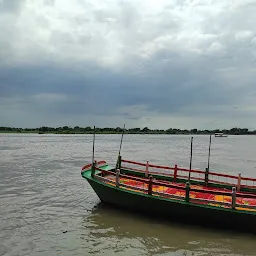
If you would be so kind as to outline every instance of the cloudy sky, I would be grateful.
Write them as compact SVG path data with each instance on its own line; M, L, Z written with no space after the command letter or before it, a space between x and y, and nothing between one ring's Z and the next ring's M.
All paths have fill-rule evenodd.
M196 128L201 129L243 127L256 130L256 0L126 0L0 0L0 126L30 127L49 126L54 127L68 125L111 127L121 126L125 123L127 127L171 128Z

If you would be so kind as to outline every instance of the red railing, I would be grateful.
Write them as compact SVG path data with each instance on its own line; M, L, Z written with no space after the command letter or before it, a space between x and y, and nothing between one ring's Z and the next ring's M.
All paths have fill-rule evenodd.
M99 166L106 165L106 161L102 160L97 162L96 160L96 166L101 167ZM82 171L88 169L90 169L92 166L92 164L90 163L82 167Z
M134 190L152 195L183 200L194 203L212 204L226 207L230 207L234 209L238 207L242 209L246 209L250 208L256 210L256 194L252 194L236 192L235 186L232 191L217 190L209 189L210 188L203 189L193 188L188 184L174 184L170 182L166 181L153 180L152 175L148 178L144 177L140 177L132 176L120 173L120 169L116 172L104 170L96 167L95 169L101 172L93 177L97 178L103 182L107 182L117 187L131 188ZM184 195L178 195L170 193L154 191L153 186L160 186L168 188L172 188L185 193ZM203 196L196 198L191 197L191 192L210 195L218 195L223 196L223 201L206 199ZM255 199L255 204L246 205L244 204L238 204L237 201L238 198L245 199ZM121 178L126 179L130 181L135 181L140 183L140 185L143 184L143 187L136 186L132 185L127 185L120 181ZM224 202L224 196L230 198L230 202ZM110 178L112 175L112 179Z
M203 181L209 183L214 183L226 185L236 185L239 191L242 188L256 188L256 178L252 178L244 177L238 174L238 176L232 175L213 172L208 172L200 170L193 169L191 170L184 168L179 167L176 165L173 167L157 165L146 163L141 163L133 161L122 159L121 162L121 168L142 173L145 173L146 177L151 174L155 174L172 177L176 182L176 179L188 179L189 173L190 171L190 179L194 181Z

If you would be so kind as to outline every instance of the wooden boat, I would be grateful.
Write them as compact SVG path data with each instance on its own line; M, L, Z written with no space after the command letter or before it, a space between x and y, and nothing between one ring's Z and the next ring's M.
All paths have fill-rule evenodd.
M119 153L117 164L114 168L104 161L95 162L93 156L93 161L82 168L81 174L89 183L102 202L129 210L140 212L160 218L166 217L175 221L213 227L225 228L249 232L256 234L256 179L252 178L244 177L240 174L237 176L211 172L207 167L206 171L181 168L176 165L172 167L150 164L149 162L143 163L122 159Z

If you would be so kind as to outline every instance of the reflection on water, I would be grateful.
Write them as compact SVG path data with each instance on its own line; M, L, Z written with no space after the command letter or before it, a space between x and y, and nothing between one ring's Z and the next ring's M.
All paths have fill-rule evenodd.
M254 245L255 237L242 234L186 226L164 221L152 219L107 207L99 203L99 199L86 180L82 179L80 172L83 165L91 159L92 135L56 135L0 134L0 256L25 256L72 255L76 256L89 255L116 255L120 256L151 255L193 256L218 255L242 256L247 255L256 255L256 250ZM189 161L190 136L142 135L124 135L122 154L124 158L139 161L149 161L158 164L172 165L177 164L188 168ZM230 136L226 138L213 138L210 168L213 170L233 173L256 177L256 163L255 154L256 136ZM120 142L120 135L96 135L95 156L97 160L104 159L115 164ZM197 168L205 168L207 164L207 157L209 136L194 136L194 153L192 167Z
M92 210L91 214L83 219L83 225L86 231L89 227L90 231L86 236L90 241L94 241L92 251L97 252L101 250L128 251L132 248L137 250L138 255L255 255L256 251L255 246L255 236L234 234L230 232L220 232L208 229L182 225L156 219L149 218L138 214L128 213L100 203Z

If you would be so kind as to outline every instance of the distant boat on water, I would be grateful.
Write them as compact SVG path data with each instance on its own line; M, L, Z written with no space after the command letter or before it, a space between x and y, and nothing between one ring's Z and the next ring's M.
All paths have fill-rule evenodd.
M227 137L229 136L223 133L215 133L215 137Z

